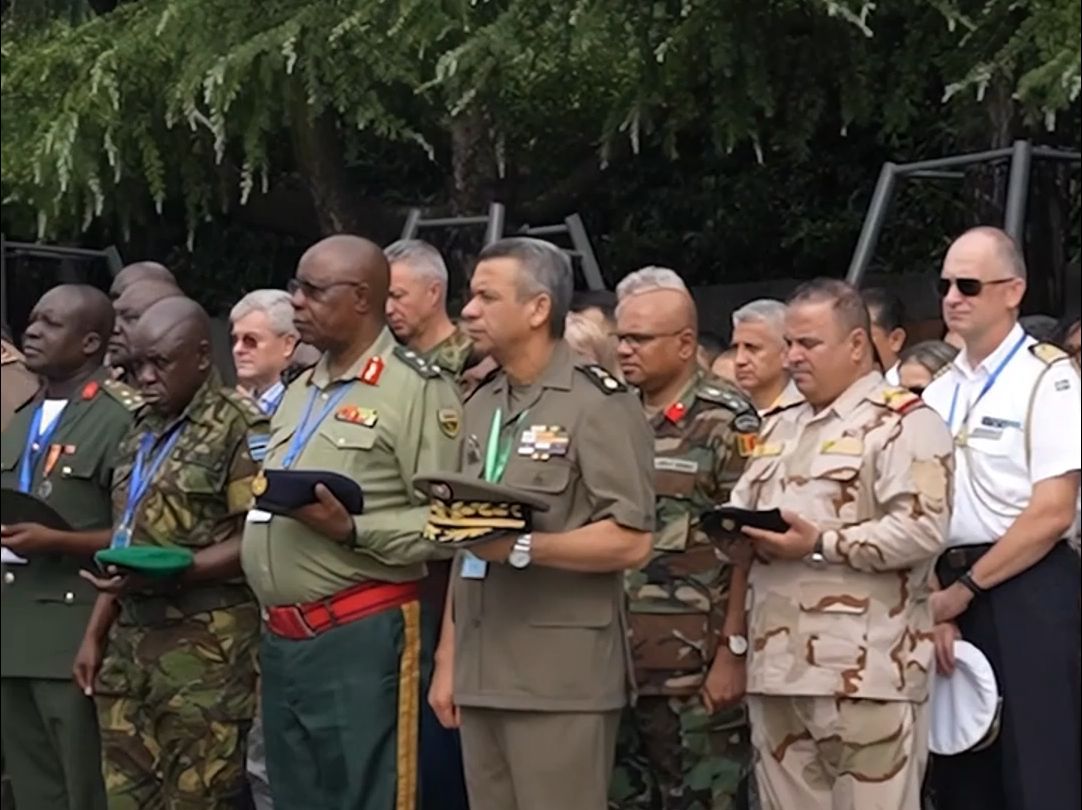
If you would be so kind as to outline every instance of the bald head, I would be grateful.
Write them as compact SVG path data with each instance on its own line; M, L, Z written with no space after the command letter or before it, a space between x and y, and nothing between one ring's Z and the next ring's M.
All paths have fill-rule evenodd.
M28 367L51 380L62 380L100 366L113 325L112 308L106 295L92 286L77 284L63 284L50 289L36 304L30 315L30 321L24 335L24 346Z
M131 354L130 350L131 334L140 317L153 306L159 302L167 299L183 297L183 293L173 284L160 281L146 280L130 284L113 303L115 314L115 321L109 345L109 361L111 365L124 367L128 366Z
M693 373L697 365L698 348L696 311L693 301L681 282L680 287L635 286L630 293L625 285L617 307L617 354L621 369L627 381L643 390L647 402L685 380Z
M132 364L136 380L145 399L157 411L167 416L176 416L183 412L207 379L211 369L210 348L211 323L206 313L195 301L180 297L171 297L155 303L141 316L132 333Z
M66 309L76 320L82 333L94 333L100 336L101 342L100 356L104 355L106 345L114 325L114 311L111 303L105 294L93 286L82 284L58 285L43 296L43 301L47 297L54 297L65 302Z
M972 276L987 281L997 277L1011 276L1025 281L1027 273L1024 257L1020 248L1013 238L1001 229L989 226L979 226L966 231L949 248L946 261L951 260L956 264L961 263L974 268L983 267L990 271L986 279L982 275Z
M697 335L697 311L690 294L685 290L654 288L635 292L621 299L617 309L617 317L626 310L648 313L651 321L658 329L673 332L684 330L690 330Z
M365 289L373 307L378 304L378 311L382 313L388 290L390 273L389 264L383 250L373 242L361 237L342 234L325 238L308 249L302 257L297 270L318 268L323 276L338 282L352 282Z
M156 341L168 336L185 341L190 345L203 341L210 342L211 326L209 317L203 308L196 302L185 297L172 296L162 299L148 308L140 318L136 327L136 333L142 338L147 338Z
M160 263L149 261L142 261L128 265L119 271L114 278L110 288L110 298L115 299L119 298L127 288L136 283L144 281L152 281L177 286L176 279L170 270Z

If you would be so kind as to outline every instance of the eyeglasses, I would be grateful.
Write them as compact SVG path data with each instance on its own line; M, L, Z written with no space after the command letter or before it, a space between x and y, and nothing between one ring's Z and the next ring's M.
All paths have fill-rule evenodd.
M956 287L961 294L966 297L974 297L979 296L985 286L1008 283L1015 280L1014 278L1006 278L988 281L970 278L939 278L938 283L938 290L941 297L946 297L952 286Z
M288 281L286 287L287 291L292 295L300 291L307 298L318 300L322 300L329 291L334 288L340 286L358 286L357 282L347 281L341 281L333 282L323 285L317 285L304 279L294 278Z
M617 333L615 337L618 345L625 343L632 349L637 349L646 344L664 337L672 337L681 334L684 330L654 334L634 333Z

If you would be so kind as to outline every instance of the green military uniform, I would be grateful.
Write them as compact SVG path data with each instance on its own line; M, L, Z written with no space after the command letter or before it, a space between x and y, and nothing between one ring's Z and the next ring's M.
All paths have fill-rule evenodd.
M366 352L347 372L331 379L325 358L291 385L274 416L264 469L281 469L296 450L291 468L335 471L356 480L364 492L364 514L355 518L355 534L350 542L337 542L286 516L252 512L245 529L242 559L246 576L264 608L266 620L261 650L262 706L268 771L275 799L286 807L413 808L416 800L418 722L429 650L422 648L416 583L425 576L425 561L435 552L421 537L428 507L411 484L415 474L456 468L459 456L461 409L453 383L411 351L397 346L386 328ZM276 617L288 615L304 623L313 604L324 617L326 605L348 598L382 597L384 603L299 639L278 627Z
M461 733L470 803L475 808L595 810L605 804L620 713L628 698L628 652L621 573L585 573L532 564L518 570L508 564L488 564L481 573L465 554L458 555L452 583L455 616L454 697L461 710ZM463 472L481 476L487 455L506 459L506 469L488 478L542 499L549 509L534 513L533 531L562 533L607 520L638 533L653 529L650 432L635 396L600 367L578 363L567 343L560 341L540 378L531 386L514 386L504 373L496 373L467 400ZM499 449L489 449L496 413Z
M474 345L472 339L463 331L456 327L455 331L449 336L423 355L424 360L430 365L435 366L448 374L457 381L461 380L463 373L474 363Z
M658 808L665 810L729 810L751 765L746 715L742 706L709 715L698 694L714 657L725 618L731 569L719 559L710 540L697 525L701 511L726 501L754 448L759 419L751 402L736 387L699 371L674 403L650 418L655 437L654 471L657 496L657 526L652 559L643 569L628 573L626 580L638 702L624 713L610 803L622 810Z
M245 738L255 709L256 655L259 611L249 589L240 581L190 586L165 595L131 595L120 599L120 614L110 630L104 662L95 690L102 736L106 789L111 810L160 807L172 810L231 810L237 806L245 786ZM267 438L267 418L246 397L223 387L213 371L181 416L178 440L152 478L145 496L139 501L132 527L132 545L179 546L196 551L239 536L251 497L251 487ZM169 428L160 415L147 412L122 447L123 459L114 476L114 514L121 515L125 508L137 446L147 430L159 436Z
M41 385L37 376L26 368L23 356L8 340L0 340L0 431L5 430L15 411L31 400Z
M2 677L2 728L5 754L13 777L14 794L20 807L35 810L69 810L104 807L98 728L93 704L72 682L72 666L97 592L77 574L91 560L56 554L28 555L28 564L5 566L0 631L0 673ZM125 387L108 381L103 369L67 402L36 462L29 491L52 507L77 531L108 529L111 524L111 479L117 459L117 448L133 424L131 411L139 405L138 397ZM8 489L19 489L20 465L34 413L42 402L39 398L17 410L0 443L0 485Z

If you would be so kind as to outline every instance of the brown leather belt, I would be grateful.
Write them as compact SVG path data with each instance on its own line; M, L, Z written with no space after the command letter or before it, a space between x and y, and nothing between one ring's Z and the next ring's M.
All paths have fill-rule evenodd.
M264 610L264 623L269 631L282 638L297 640L313 638L329 630L400 606L419 597L419 587L417 582L398 583L364 582L346 589L326 598L307 603L269 607Z

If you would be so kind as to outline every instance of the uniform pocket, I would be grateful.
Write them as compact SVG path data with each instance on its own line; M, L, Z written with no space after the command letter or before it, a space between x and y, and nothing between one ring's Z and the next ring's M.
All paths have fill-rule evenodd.
M717 645L717 638L708 614L629 613L629 621L632 655L637 671L663 671L680 672L705 670L713 659Z
M570 465L560 460L553 459L548 461L532 461L528 463L510 466L503 481L509 486L548 495L556 495L565 491L569 485L571 473Z
M869 598L854 595L841 583L805 583L800 587L798 632L806 641L806 658L809 665L834 670L857 668L858 673L863 669L867 646L867 633Z

